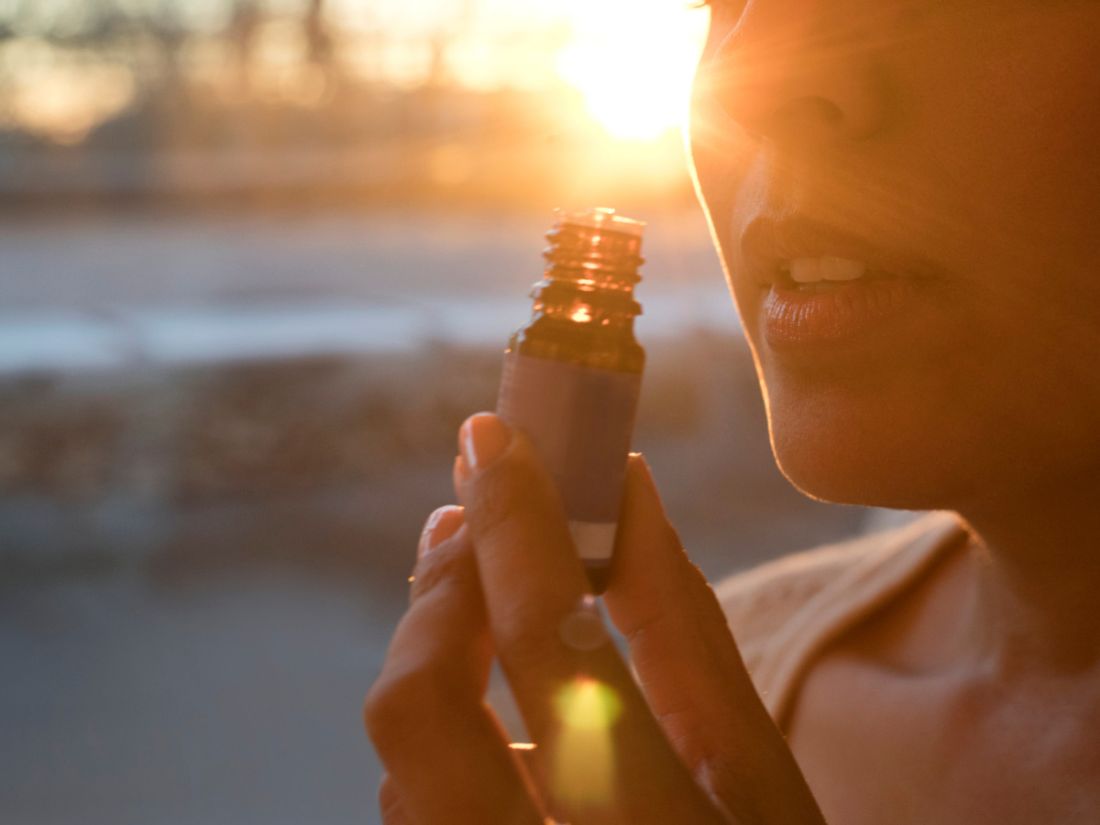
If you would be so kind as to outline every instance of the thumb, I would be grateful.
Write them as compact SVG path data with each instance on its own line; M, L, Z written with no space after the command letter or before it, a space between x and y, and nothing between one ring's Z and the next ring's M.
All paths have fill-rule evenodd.
M690 769L730 811L758 816L767 812L779 819L749 817L749 821L784 821L815 822L817 809L785 742L753 686L718 601L700 570L689 561L677 534L669 522L646 463L639 454L630 458L611 583L604 597L611 618L628 641L632 659L647 700L674 748ZM788 820L784 817L796 812L805 819Z

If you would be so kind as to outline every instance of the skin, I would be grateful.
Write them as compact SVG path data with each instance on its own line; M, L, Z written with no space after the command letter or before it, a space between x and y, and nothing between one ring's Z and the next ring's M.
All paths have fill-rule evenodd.
M1100 448L1093 421L1100 410L1100 376L1082 355L1100 351L1100 283L1094 277L1100 174L1092 149L1100 139L1100 81L1092 67L1100 8L1095 2L958 3L773 0L735 9L718 5L697 89L694 153L698 181L768 397L773 445L782 470L806 493L830 500L909 508L1005 511L1045 490L1062 500L1067 483L1096 478ZM793 214L825 221L897 255L928 259L939 275L927 291L936 315L929 324L838 357L779 357L763 343L760 328L762 292L745 283L740 246L741 231L754 217ZM913 460L932 443L939 445L937 462Z
M604 600L613 621L628 641L637 681L608 638L580 649L567 644L560 628L584 608L587 582L571 543L559 497L528 441L490 414L478 414L464 424L455 472L456 493L462 505L429 522L416 566L410 609L399 625L380 676L366 698L365 725L388 772L380 795L386 825L410 823L540 823L545 816L572 823L791 823L820 825L822 819L790 752L755 692L713 593L686 555L665 516L644 461L634 456L629 465L613 580ZM610 761L590 757L601 748L582 736L582 748L571 750L559 699L580 678L598 680L617 700L619 714L608 729ZM492 654L499 659L536 748L525 762L511 749L483 699ZM563 757L580 782L610 766L615 780L595 794L578 795L573 784L557 781L555 767Z
M778 464L791 481L810 496L833 501L958 512L973 533L973 543L903 601L841 641L813 670L789 726L791 745L830 822L1092 822L1100 811L1100 752L1094 734L1100 711L1100 627L1094 619L1100 557L1094 550L1100 518L1100 441L1094 421L1100 408L1100 283L1095 279L1096 215L1100 214L1100 168L1090 147L1100 142L1100 80L1089 64L1100 39L1100 5L1093 2L774 2L717 6L697 89L693 148L698 182L756 360ZM937 276L924 288L929 312L865 345L825 352L782 353L769 346L762 331L762 291L745 276L740 234L753 218L793 214L829 222L898 256L929 261Z
M430 521L422 540L410 606L366 703L366 725L388 772L380 798L387 824L571 821L861 825L865 823L1093 823L1100 817L1100 624L1095 620L1100 564L1094 545L1100 530L1100 370L1100 282L1095 277L1100 81L1093 64L1100 9L1094 1L753 0L716 6L696 89L692 142L698 185L756 361L777 461L790 480L810 496L834 501L956 511L973 537L901 598L837 641L810 670L783 736L762 708L709 588L685 557L642 460L632 460L607 612L628 640L638 685L609 642L581 650L566 644L558 628L584 604L585 583L556 494L526 440L486 413L469 419L459 436L455 507ZM782 353L769 346L761 327L763 292L745 273L740 234L753 218L795 215L826 222L934 273L922 284L920 324L902 319L874 342ZM579 800L551 767L568 740L558 697L580 674L597 679L617 695L621 711L610 731L617 783L598 799ZM537 750L511 751L482 698L493 655L499 658Z

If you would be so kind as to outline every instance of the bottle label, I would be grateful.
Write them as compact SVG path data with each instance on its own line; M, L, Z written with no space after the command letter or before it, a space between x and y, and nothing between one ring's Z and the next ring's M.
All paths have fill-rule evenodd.
M641 374L591 368L554 360L507 353L505 357L497 410L506 423L527 434L559 488L579 554L587 562L606 563L611 557L641 380Z

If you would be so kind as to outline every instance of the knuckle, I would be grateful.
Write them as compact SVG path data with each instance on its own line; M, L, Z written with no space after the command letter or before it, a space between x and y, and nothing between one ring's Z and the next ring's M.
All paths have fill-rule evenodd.
M467 518L480 534L485 535L504 530L518 518L529 516L549 515L554 507L560 508L557 491L534 463L526 451L520 450L517 455L509 457L484 471L476 480L473 506L467 509Z
M381 751L399 747L408 740L437 702L440 695L442 682L433 668L425 664L405 669L401 674L383 675L370 689L364 702L363 716L365 727L370 738Z
M477 576L471 545L466 540L456 540L443 543L419 559L414 569L410 591L410 600L414 601L429 592L436 589L442 582L457 581L465 585L470 577Z
M500 622L493 636L500 656L514 666L523 668L561 656L566 650L560 634L560 621L547 615L547 611L528 608L515 610L505 621Z
M477 484L475 504L469 511L469 518L475 529L482 534L494 532L513 518L518 509L523 492L520 488L521 474L501 471L487 471Z
M402 807L401 795L390 774L384 774L378 792L378 805L383 821L389 825L393 823L403 822L404 813Z
M660 625L665 616L659 609L651 609L640 613L634 617L632 622L621 628L624 636L631 647L636 648L654 632Z
M392 740L394 730L399 726L398 721L403 712L396 698L398 696L381 678L368 692L363 704L363 720L368 736L381 748Z

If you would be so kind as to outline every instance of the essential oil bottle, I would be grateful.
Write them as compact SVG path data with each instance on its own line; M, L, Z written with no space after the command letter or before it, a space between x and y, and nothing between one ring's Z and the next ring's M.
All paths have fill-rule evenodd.
M644 223L617 215L613 209L598 208L576 212L558 212L556 225L545 235L551 244L542 254L547 263L542 280L532 287L533 306L531 320L512 335L506 349L497 412L510 425L526 433L542 457L561 494L573 538L595 593L604 591L609 577L627 462L646 353L634 337L634 318L642 312L633 294L642 260L640 252Z

